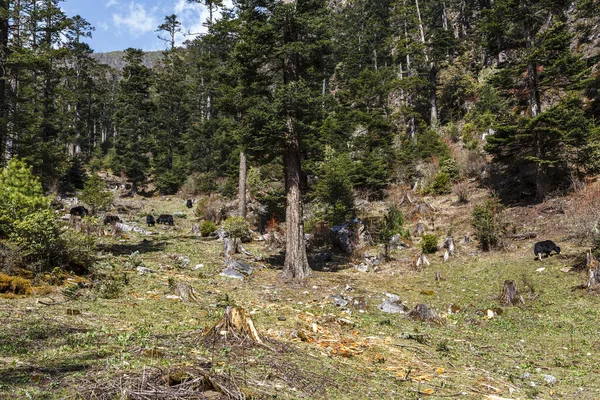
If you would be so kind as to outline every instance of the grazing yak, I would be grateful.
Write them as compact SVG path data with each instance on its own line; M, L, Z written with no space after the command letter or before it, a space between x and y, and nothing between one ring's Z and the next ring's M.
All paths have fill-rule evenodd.
M536 257L540 260L542 259L542 254L544 254L549 257L551 252L554 251L558 254L560 254L560 247L556 246L555 242L548 240L544 240L546 241L537 242L534 246L534 253Z
M153 216L152 215L148 215L147 214L146 219L147 226L155 226L155 220Z
M191 199L188 199L186 203L186 207L188 208L192 208L193 207L193 203Z
M73 216L84 216L89 215L89 213L87 209L83 206L78 206L70 209L70 214Z
M162 214L157 218L156 222L159 224L165 224L174 225L174 221L173 216L174 215Z

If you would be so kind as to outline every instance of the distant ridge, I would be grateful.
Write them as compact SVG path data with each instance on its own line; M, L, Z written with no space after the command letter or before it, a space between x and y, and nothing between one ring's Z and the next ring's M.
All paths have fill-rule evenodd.
M96 60L101 64L108 65L120 71L122 71L125 65L123 58L125 51L111 51L113 52L99 53L92 53L91 57ZM146 52L144 55L142 60L144 65L150 68L153 68L157 66L161 63L163 56L162 51L154 51L152 52Z

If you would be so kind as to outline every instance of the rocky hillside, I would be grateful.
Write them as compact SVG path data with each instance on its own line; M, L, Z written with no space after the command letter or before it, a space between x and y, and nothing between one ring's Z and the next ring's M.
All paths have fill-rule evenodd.
M124 68L125 64L123 57L125 53L124 51L111 51L113 52L99 53L93 53L92 58L96 60L101 64L108 65L120 71ZM163 56L162 52L158 51L144 53L145 54L142 60L144 65L150 68L153 68L159 65L161 61Z

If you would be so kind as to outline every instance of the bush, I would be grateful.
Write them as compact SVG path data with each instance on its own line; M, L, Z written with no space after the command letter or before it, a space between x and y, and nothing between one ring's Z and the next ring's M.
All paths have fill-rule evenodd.
M213 221L205 220L200 225L200 230L201 236L205 237L208 236L217 230L217 226Z
M221 220L221 211L223 204L222 199L218 196L205 196L198 200L195 212L195 216L200 220L205 220L209 221L218 222Z
M472 225L475 229L479 240L481 249L484 251L488 251L499 246L501 242L501 215L502 207L498 198L496 197L491 197L482 204L475 207L472 213Z
M438 172L434 177L433 181L430 183L426 189L426 193L436 195L440 195L449 194L451 191L451 179L449 175L445 172Z
M460 171L458 166L456 162L453 158L446 158L441 161L439 171L448 175L451 181L457 181L460 177Z
M16 221L20 221L29 214L49 208L50 204L50 198L44 196L42 186L37 177L32 174L31 169L26 163L16 158L9 160L8 166L3 169L0 173L0 235L9 235L14 229L14 225Z
M437 246L437 241L438 239L436 235L430 234L425 234L427 235L423 235L422 240L421 246L423 253L427 254L431 254L437 251L438 247Z
M250 230L249 223L245 218L241 217L231 217L225 220L223 224L223 228L224 232L228 233L230 237L235 238L242 238L247 236Z
M54 212L50 210L45 210L28 215L21 221L17 221L10 238L19 246L24 265L29 269L39 273L52 270L56 267L72 270L81 273L86 272L88 268L94 261L94 250L95 246L93 237L68 230L64 231L56 219Z
M401 211L393 204L384 218L383 224L379 230L379 238L384 245L385 257L388 255L390 240L397 234L404 238L408 238L410 236L410 232L408 229L404 229L404 217Z
M459 202L463 203L467 203L469 200L471 193L468 183L462 182L454 186L453 192L458 198Z
M31 282L26 279L21 277L11 276L1 273L0 274L0 293L5 294L7 293L17 295L31 295L33 294Z

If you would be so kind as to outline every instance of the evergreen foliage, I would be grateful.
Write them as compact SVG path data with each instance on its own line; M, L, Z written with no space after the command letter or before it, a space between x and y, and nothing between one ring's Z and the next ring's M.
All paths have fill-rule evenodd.
M347 154L338 154L330 147L325 150L325 159L322 163L319 180L315 186L316 197L325 207L325 220L332 226L345 222L348 218L352 217L354 212L354 198L352 180L353 165Z
M501 242L502 225L501 220L502 205L497 197L492 197L485 200L483 204L475 206L472 213L472 225L476 230L477 235L482 251L488 251L497 248Z
M91 207L91 214L95 215L97 210L106 209L114 200L114 196L111 191L106 190L106 186L104 182L96 173L92 173L92 175L88 178L80 195L80 199L85 203Z

